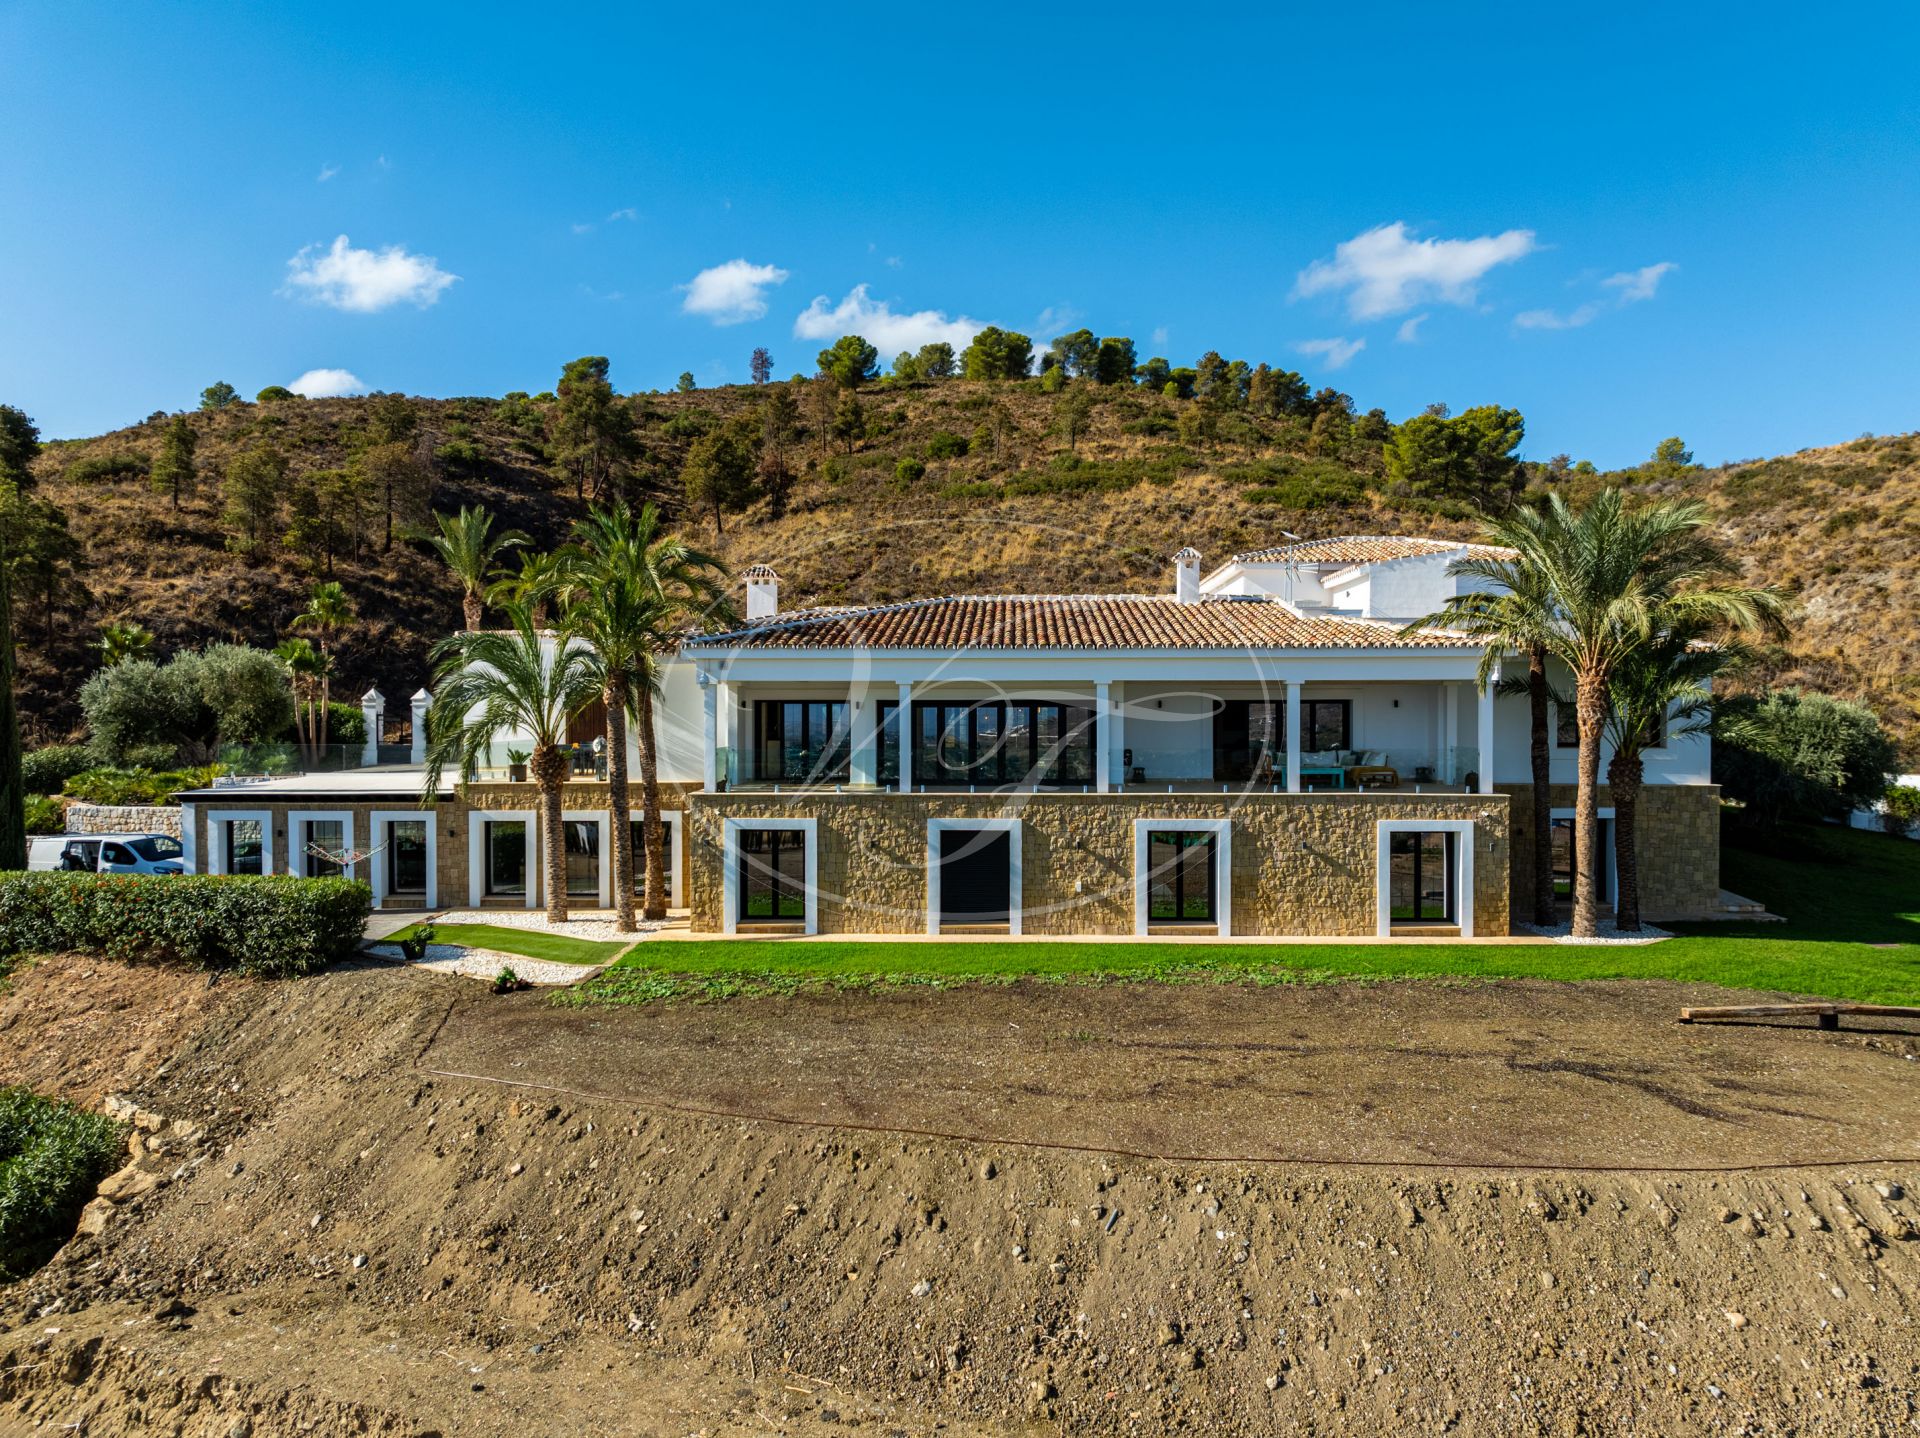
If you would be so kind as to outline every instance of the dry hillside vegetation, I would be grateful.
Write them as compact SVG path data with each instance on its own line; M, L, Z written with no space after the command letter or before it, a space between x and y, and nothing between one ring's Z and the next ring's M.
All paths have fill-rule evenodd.
M763 496L721 517L688 511L679 472L698 433L750 413L765 392L749 387L630 397L639 450L609 491L664 503L689 531L735 566L770 561L784 576L783 605L887 600L950 591L1158 591L1170 585L1170 553L1192 543L1211 565L1235 551L1281 542L1283 533L1418 532L1461 538L1474 533L1474 512L1464 501L1412 498L1385 481L1378 442L1329 441L1296 418L1256 416L1123 388L1090 388L1091 412L1070 446L1057 399L1034 381L994 384L951 380L863 388L864 434L836 439L829 382L797 382L799 432L789 455L797 475L783 515ZM270 645L301 606L319 563L280 544L253 561L227 549L219 477L231 455L265 438L288 455L293 476L347 465L368 419L370 399L249 403L194 416L201 484L176 513L146 480L167 416L97 438L49 445L36 467L42 494L62 507L85 553L84 568L56 586L51 609L33 588L21 596L24 708L33 739L63 738L79 721L72 695L93 662L87 644L105 619L135 618L159 634L163 649L223 638ZM1641 470L1606 476L1652 492L1696 494L1707 502L1750 575L1796 586L1803 604L1793 643L1770 659L1771 682L1806 682L1876 705L1912 751L1920 731L1920 438L1903 435L1654 480ZM418 400L417 453L432 475L432 508L483 503L542 544L556 543L587 501L550 461L553 405L544 398ZM334 563L364 621L341 641L337 696L378 685L396 713L425 676L426 651L459 620L456 591L436 560L416 542L382 550L376 514L370 544Z

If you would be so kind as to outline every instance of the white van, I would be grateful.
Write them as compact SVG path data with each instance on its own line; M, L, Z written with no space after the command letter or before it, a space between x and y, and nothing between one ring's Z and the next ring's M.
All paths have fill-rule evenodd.
M30 870L47 870L149 874L182 874L185 855L180 841L169 835L152 833L107 834L36 836L30 840L29 865Z

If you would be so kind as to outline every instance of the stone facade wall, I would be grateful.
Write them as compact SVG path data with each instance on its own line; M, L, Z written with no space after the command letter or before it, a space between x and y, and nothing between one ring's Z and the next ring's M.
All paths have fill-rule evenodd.
M1231 819L1231 908L1234 933L1251 935L1365 935L1377 932L1377 821L1393 818L1474 821L1474 929L1483 936L1509 932L1508 802L1504 795L1265 794L1248 796L1111 794L998 796L994 795L798 794L698 794L689 809L688 897L695 931L722 931L722 839L726 818L817 820L819 930L824 933L922 933L926 930L928 820L1017 817L1022 821L1023 932L1030 934L1132 934L1134 927L1134 820L1148 818Z
M1642 913L1650 920L1696 916L1717 911L1720 888L1720 791L1717 785L1659 785L1643 785L1635 814ZM1513 842L1511 905L1515 914L1525 917L1532 912L1533 859L1530 832L1533 811L1531 786L1500 786L1510 799ZM1574 785L1554 785L1552 803L1555 809L1572 809L1578 794ZM1597 806L1603 810L1612 806L1611 790L1604 784L1598 788Z
M181 809L175 806L117 806L69 803L64 814L67 832L85 834L131 833L167 834L177 839L182 837Z

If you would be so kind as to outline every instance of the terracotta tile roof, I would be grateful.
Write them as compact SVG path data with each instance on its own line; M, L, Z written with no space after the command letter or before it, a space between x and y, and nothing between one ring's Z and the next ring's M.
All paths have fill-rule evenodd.
M961 595L866 607L796 610L726 633L688 640L687 649L811 650L944 649L1181 649L1204 650L1284 649L1418 649L1471 647L1466 637L1437 629L1405 634L1394 624L1330 615L1308 616L1277 600L1253 596L1222 596L1184 605L1165 595Z
M1505 557L1514 552L1499 547L1421 537L1379 536L1345 536L1297 543L1233 555L1231 561L1241 563L1347 564L1380 562L1423 555L1458 551L1477 557Z

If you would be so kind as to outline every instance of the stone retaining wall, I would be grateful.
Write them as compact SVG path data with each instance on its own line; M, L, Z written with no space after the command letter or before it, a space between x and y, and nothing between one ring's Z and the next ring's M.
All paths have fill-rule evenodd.
M1134 931L1135 819L1152 818L1231 819L1231 916L1235 934L1362 936L1377 932L1378 821L1393 819L1471 820L1474 824L1474 926L1481 937L1509 933L1508 802L1505 795L1258 794L1249 796L1108 794L994 796L871 793L823 795L740 794L695 795L689 813L689 902L695 931L720 932L723 926L722 840L726 818L816 819L818 927L822 933L925 933L929 819L1020 818L1024 934L1128 934Z
M88 834L119 833L149 833L166 834L178 840L182 837L181 809L176 806L117 806L71 803L66 807L65 820L68 832Z
M1641 787L1635 818L1642 915L1649 920L1705 916L1719 912L1720 792L1718 785L1655 785ZM1523 920L1531 917L1533 872L1530 831L1533 811L1531 786L1501 785L1510 800L1515 843L1512 864L1512 911ZM1574 785L1554 785L1552 792L1553 808L1572 810L1578 793ZM1597 807L1604 811L1612 806L1611 790L1603 784L1597 791Z

